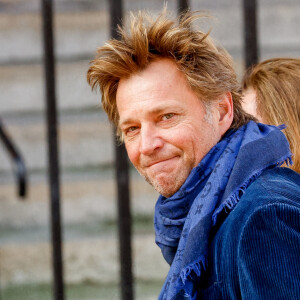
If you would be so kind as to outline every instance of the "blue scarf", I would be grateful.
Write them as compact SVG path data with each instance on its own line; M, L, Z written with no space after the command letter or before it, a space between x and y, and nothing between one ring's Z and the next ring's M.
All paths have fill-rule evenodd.
M154 222L156 237L156 242L161 249L164 257L171 266L159 297L160 300L177 299L197 299L197 286L199 282L201 273L205 270L207 263L207 256L209 245L209 236L211 231L218 222L218 218L223 210L228 214L237 203L249 185L266 169L278 166L285 162L292 164L288 141L280 130L285 126L278 127L265 125L251 121L237 130L230 130L220 142L214 146L202 160L198 166L194 168L181 188L170 198L160 196L156 204Z

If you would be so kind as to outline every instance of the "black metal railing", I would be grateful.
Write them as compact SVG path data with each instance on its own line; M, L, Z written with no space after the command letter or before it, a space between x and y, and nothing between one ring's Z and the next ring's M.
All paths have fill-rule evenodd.
M245 63L246 69L253 65L257 63L259 59L258 43L257 32L257 5L256 0L243 0L243 9L244 31L244 51Z
M132 222L130 204L129 177L128 160L126 150L124 144L119 145L115 137L115 170L117 186L118 220L119 249L120 265L120 275L121 299L126 300L130 300L134 299L132 263ZM122 0L109 0L110 10L110 31L111 37L117 39L119 38L117 29L118 25L122 25L123 9ZM116 130L114 130L114 136L116 136Z
M53 266L53 270L54 300L64 300L63 270L62 255L62 240L61 227L60 204L60 175L58 151L57 122L55 78L54 38L53 35L53 5L52 0L42 0L43 31L44 51L44 63L45 85L46 108L47 126L48 152L48 171L49 181L50 201L51 223L52 250Z
M178 0L178 9L179 13L180 13L187 11L189 8L189 0Z

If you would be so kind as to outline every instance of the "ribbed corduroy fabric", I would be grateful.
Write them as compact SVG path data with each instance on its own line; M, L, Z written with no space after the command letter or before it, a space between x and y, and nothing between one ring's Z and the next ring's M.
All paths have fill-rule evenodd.
M216 233L212 240L208 260L208 267L199 286L199 299L253 299L277 299L300 300L300 175L286 168L275 168L265 172L250 185L236 206L223 222L219 220L220 227L215 229Z

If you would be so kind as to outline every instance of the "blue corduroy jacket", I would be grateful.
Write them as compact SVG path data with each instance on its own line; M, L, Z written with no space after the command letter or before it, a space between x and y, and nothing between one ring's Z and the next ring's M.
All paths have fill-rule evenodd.
M223 220L212 236L207 268L200 281L199 292L199 299L247 299L251 300L260 299L277 299L300 300L300 175L287 168L277 168L266 171L249 186L237 205Z

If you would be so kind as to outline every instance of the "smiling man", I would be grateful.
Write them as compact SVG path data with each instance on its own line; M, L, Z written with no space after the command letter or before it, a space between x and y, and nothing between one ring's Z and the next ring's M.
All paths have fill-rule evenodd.
M183 74L178 69L175 63L169 59L161 59L151 63L148 68L128 78L120 81L116 97L119 116L119 124L130 160L137 169L156 190L165 197L170 197L182 186L192 169L198 165L204 156L220 139L230 126L232 122L232 103L230 94L225 94L222 101L218 101L210 106L207 113L203 103L199 102L199 98L190 88Z
M93 88L99 87L102 93L102 104L111 121L117 126L119 137L125 144L129 158L141 175L161 194L156 204L154 221L157 245L161 248L163 256L170 265L170 270L158 299L300 299L300 254L300 176L292 170L278 166L292 161L288 143L280 128L255 123L241 108L240 88L228 53L214 43L209 35L193 29L192 21L200 17L189 13L180 17L180 21L172 20L165 10L155 19L145 13L132 14L129 28L120 29L121 40L112 40L98 49L98 54L88 72L88 81Z

